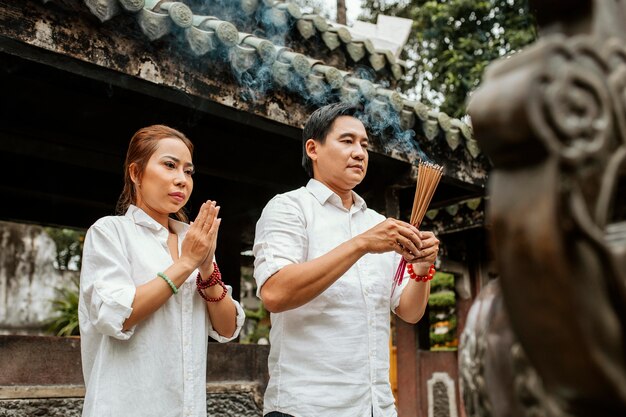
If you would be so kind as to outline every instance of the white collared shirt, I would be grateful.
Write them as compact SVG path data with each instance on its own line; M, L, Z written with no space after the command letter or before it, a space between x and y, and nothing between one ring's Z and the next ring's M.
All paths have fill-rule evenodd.
M279 411L299 417L387 417L397 416L389 380L389 365L390 311L395 310L408 280L407 276L391 298L392 281L401 257L394 253L366 254L321 295L299 308L271 315L269 370L270 380L265 394L264 413ZM265 281L286 265L301 263L320 257L344 242L382 222L386 218L367 207L363 199L353 192L354 204L349 211L342 204L340 197L316 179L311 179L307 186L275 197L267 204L257 224L254 247L255 263L254 275L258 286L258 296Z
M213 328L210 322L206 303L197 293L195 285L196 270L167 302L147 318L126 332L122 330L123 323L131 314L136 287L153 279L173 263L167 244L168 230L140 209L131 205L125 216L112 216L101 218L88 230L84 245L80 282L79 315L82 363L86 392L82 416L87 417L153 416L168 417L206 417L206 367L208 335L220 342L226 342L236 337L242 327L245 316L240 304L234 301L237 310L237 330L231 338L223 338ZM170 227L178 234L179 252L189 225L170 219Z

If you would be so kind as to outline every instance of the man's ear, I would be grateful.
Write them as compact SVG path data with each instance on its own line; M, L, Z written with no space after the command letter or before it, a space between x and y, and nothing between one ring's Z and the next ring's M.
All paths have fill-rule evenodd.
M317 154L319 143L313 139L311 138L305 142L305 149L308 156L312 161L314 161L318 158Z

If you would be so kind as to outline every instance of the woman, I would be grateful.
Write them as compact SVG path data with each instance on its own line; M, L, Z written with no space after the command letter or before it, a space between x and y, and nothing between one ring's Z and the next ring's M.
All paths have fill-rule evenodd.
M83 416L103 417L110 416L206 416L206 359L208 335L220 342L227 342L238 335L244 320L242 307L230 297L231 289L223 284L214 256L219 226L219 207L211 200L203 204L195 221L188 225L183 209L193 190L193 144L181 133L162 124L141 129L131 138L125 162L125 185L117 207L119 216L110 216L99 219L87 232L82 261L79 312L83 372L86 388Z

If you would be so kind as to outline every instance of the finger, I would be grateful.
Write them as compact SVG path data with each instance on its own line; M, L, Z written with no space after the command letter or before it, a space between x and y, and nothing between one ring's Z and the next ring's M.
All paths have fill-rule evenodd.
M216 240L219 230L220 225L222 220L221 218L217 218L214 222L209 232L209 235L211 238Z
M404 227L411 229L413 232L418 233L419 233L419 231L416 227L411 224L410 223L399 220L396 220L397 224Z
M398 243L397 243L392 246L392 250L397 253L404 257L404 256L406 252L402 246Z
M413 231L410 227L402 226L397 231L404 237L410 240L414 246L418 249L422 248L422 243L420 238L418 234Z
M203 224L202 229L203 233L208 233L213 222L214 222L216 215L216 208L215 203L216 202L212 201L208 204L207 215Z
M412 258L418 255L420 252L419 250L411 240L406 238L403 236L398 236L397 242L401 245L403 251L402 254L407 256L407 259Z
M201 229L202 225L203 224L197 220L200 218L201 218L201 214L203 210L203 206L201 206L198 214L196 217L195 221L190 221L190 224L189 231L193 232Z
M414 263L416 262L416 258L411 255L409 255L403 254L402 257L405 261L407 263Z
M421 233L417 227L407 223L412 231L417 234L420 238L422 238L420 234Z
M203 203L195 220L195 224L196 224L198 228L202 228L206 220L206 216L208 215L207 209L208 211L208 201L204 203Z
M212 223L207 233L210 237L216 236L219 229L219 225L221 224L221 218L216 217ZM217 212L219 212L219 207L217 207Z
M421 250L422 249L429 248L435 246L436 246L439 244L439 240L433 236L429 237L431 238L421 240L422 244Z
M216 219L208 235L208 239L210 243L210 247L208 256L214 257L215 252L217 245L217 239L218 235L219 227L221 223L221 219L219 218L217 219Z
M417 261L418 259L418 258L415 254L411 253L408 251L404 251L401 255L407 263L413 263Z
M421 239L425 240L427 239L434 238L435 236L433 232L429 231L419 231L419 233L418 233Z
M431 261L435 259L438 252L438 248L434 246L429 248L422 250L417 258L418 260L423 261L427 260Z

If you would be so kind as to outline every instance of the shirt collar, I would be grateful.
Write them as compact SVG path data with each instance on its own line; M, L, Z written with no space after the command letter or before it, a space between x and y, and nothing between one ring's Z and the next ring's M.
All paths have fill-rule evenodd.
M319 203L323 205L330 200L333 204L344 208L340 197L323 183L315 179L311 178L307 184L306 188L319 202ZM359 196L356 192L352 191L351 190L354 202L353 206L360 210L365 210L367 206L363 198Z
M163 226L137 206L130 204L125 215L133 220L135 224L143 226L155 231L158 232L166 229ZM171 218L169 218L169 226L177 235L185 234L189 226L188 224Z

